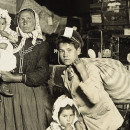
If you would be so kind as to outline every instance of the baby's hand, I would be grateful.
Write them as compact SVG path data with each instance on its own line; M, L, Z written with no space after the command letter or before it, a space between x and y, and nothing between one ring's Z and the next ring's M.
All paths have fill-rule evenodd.
M0 30L0 34L4 37L7 37L7 39L9 35L6 31Z
M73 127L69 124L68 123L64 130L73 130Z
M73 63L73 64L79 73L83 81L84 81L88 78L87 69L81 59L76 59Z

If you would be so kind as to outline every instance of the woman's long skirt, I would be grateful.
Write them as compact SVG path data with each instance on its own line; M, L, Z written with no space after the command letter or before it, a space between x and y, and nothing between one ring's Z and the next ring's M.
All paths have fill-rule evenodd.
M13 97L6 97L1 95L2 102L1 100L0 105L0 130L46 130L46 129L51 121L52 114L51 116L52 107L53 103L51 101L50 94L49 96L46 87L47 86L33 87L29 87L22 83L11 83L7 85L9 86L9 88L14 95Z

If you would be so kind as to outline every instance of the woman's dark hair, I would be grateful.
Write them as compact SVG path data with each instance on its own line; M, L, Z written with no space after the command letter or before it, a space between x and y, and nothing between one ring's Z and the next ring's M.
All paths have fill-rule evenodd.
M61 36L57 38L59 39L56 40L56 48L59 49L59 45L60 43L64 43L73 44L76 49L79 49L77 48L81 47L79 43L73 41L65 37Z
M59 117L63 110L67 110L72 109L73 113L75 113L76 109L74 105L71 106L67 104L65 107L61 107L58 113L58 117Z
M31 9L29 8L28 8L21 10L17 15L17 21L19 21L19 18L22 12L27 11L32 12L35 18L35 12Z

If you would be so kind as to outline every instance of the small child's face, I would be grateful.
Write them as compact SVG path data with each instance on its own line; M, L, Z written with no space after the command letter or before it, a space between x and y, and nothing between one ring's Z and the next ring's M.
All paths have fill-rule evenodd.
M62 63L66 65L71 65L75 60L76 59L77 59L81 51L80 48L76 49L73 44L65 43L60 43L59 46L59 56Z
M75 116L72 109L66 109L62 111L59 117L59 121L62 126L66 127L68 123L69 124L72 124Z
M5 30L6 24L6 20L4 18L0 18L0 30Z

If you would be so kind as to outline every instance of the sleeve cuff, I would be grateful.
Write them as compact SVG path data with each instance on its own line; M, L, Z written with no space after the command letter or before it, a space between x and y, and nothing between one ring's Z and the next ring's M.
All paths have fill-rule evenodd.
M25 83L26 81L26 74L22 74L22 81L21 82Z

